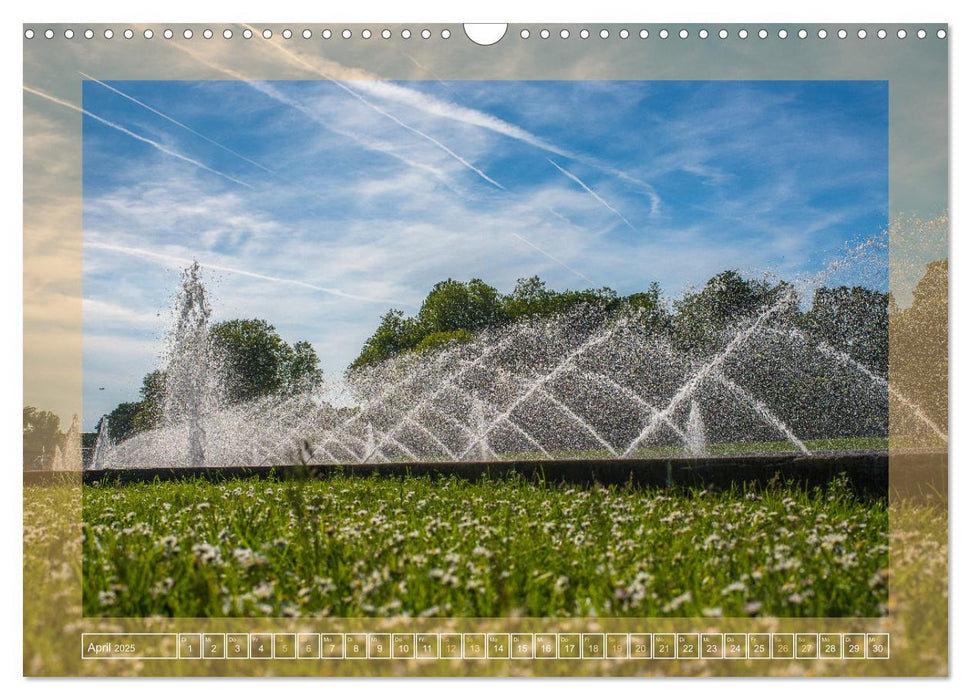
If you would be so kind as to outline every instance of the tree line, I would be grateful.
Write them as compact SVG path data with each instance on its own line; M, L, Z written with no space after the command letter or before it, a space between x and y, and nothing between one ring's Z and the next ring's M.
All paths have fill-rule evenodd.
M55 452L57 448L63 449L66 436L60 429L60 417L51 411L40 410L32 406L24 406L23 411L23 469L36 469L47 470L53 467Z
M389 309L351 366L351 370L374 364L403 353L431 350L450 343L470 341L476 332L516 322L524 317L551 316L585 304L601 309L609 314L635 310L649 330L665 335L680 352L702 356L717 349L727 328L771 304L784 300L792 288L789 283L747 279L731 269L712 277L700 290L687 293L667 304L655 282L646 291L624 296L609 288L556 292L537 276L519 280L511 293L505 295L478 278L465 282L449 279L434 285L415 316L406 316L401 310ZM810 308L803 313L793 298L778 312L815 339L829 343L878 373L886 375L888 360L888 318L890 303L888 294L858 286L817 289Z
M509 324L524 318L556 315L581 305L592 305L611 315L633 310L650 331L663 334L681 352L702 356L716 350L723 341L723 333L739 321L784 298L791 284L746 278L731 269L712 277L703 287L670 301L663 299L658 284L652 284L644 291L624 296L609 288L555 291L537 276L519 280L510 294L503 294L479 278L464 282L448 279L433 286L414 317L394 308L385 313L348 371L378 363L404 353L434 351L452 343L468 342L480 331ZM929 356L921 364L946 371L946 352L929 342L933 329L946 328L946 261L929 265L926 277L916 288L913 305L904 311L898 310L889 294L858 286L816 289L809 309L801 310L793 299L778 312L796 329L843 352L880 375L887 376L889 360L888 328L892 320L913 351ZM280 393L296 393L322 384L318 355L306 340L288 344L265 319L239 319L216 324L209 330L214 349L224 358L226 401L231 404ZM147 373L135 401L120 403L109 415L109 436L116 441L159 424L164 403L165 369ZM32 455L43 454L57 429L43 412L31 414L29 429L25 408L25 461L29 438ZM921 396L946 423L946 407L936 407L935 395Z

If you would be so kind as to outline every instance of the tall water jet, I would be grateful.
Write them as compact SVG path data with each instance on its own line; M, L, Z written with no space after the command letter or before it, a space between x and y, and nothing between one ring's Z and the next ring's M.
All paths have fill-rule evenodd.
M99 423L97 436L93 453L89 467L91 469L99 469L104 468L104 459L106 451L110 448L110 436L108 431L109 425L109 419L108 415L103 415Z
M175 308L175 322L169 338L168 364L165 379L165 397L164 420L167 425L184 424L188 432L187 464L192 468L205 465L205 451L206 433L202 421L207 412L215 408L218 380L208 331L211 311L200 276L200 265L195 261L182 275L182 284Z
M484 462L489 459L488 431L487 422L484 405L480 400L476 399L473 403L472 414L474 429L477 435L481 436L478 442L478 448L479 460Z
M373 456L378 447L374 436L373 425L369 423L365 425L364 450L362 461L369 461Z
M59 445L55 445L54 448L50 469L53 471L61 471L65 470L64 463L63 453Z
M691 400L690 409L685 431L685 451L687 455L695 457L704 456L707 452L707 443L704 424L699 405L697 401Z
M66 461L65 467L74 471L81 471L82 461L82 450L81 441L80 418L75 413L72 417L72 421L65 439L65 448L64 453Z

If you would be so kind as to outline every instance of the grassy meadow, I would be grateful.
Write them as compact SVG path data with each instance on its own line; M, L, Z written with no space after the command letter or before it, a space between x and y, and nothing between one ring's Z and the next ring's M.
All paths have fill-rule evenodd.
M469 482L456 479L331 477L318 481L240 480L212 483L203 480L85 487L83 498L83 611L90 616L531 616L878 616L887 613L888 511L886 501L856 500L839 481L813 493L780 485L758 490L729 492L621 487L584 488L509 480Z

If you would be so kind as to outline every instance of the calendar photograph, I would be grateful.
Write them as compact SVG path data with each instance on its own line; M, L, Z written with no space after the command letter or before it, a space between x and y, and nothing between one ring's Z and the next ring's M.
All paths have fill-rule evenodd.
M61 607L25 609L25 634L38 635L59 608L69 631L70 663L53 653L24 659L26 674L297 675L946 675L947 568L948 238L946 124L946 42L936 26L509 25L491 45L460 25L244 25L25 26L25 291L25 369L23 466L25 575ZM825 54L835 41L891 68L869 73L800 57L792 42ZM891 97L898 88L931 98L922 120ZM943 634L944 655L931 663L911 640ZM508 69L478 67L481 51L508 58ZM719 67L731 46L739 51L732 72Z
M90 615L461 616L679 615L880 616L887 606L886 482L870 483L873 462L886 455L888 429L887 92L885 83L462 82L458 83L112 83L84 82L84 432L94 438L87 469L105 475L85 493L84 611ZM147 483L159 468L203 477L224 467L279 467L271 476ZM670 463L679 465L674 484L640 484ZM805 472L813 487L788 482L775 467ZM914 420L940 434L937 424L914 403ZM317 480L288 480L305 466L325 476ZM114 471L134 480L145 469L143 484L117 484ZM359 465L381 465L380 476L365 479Z

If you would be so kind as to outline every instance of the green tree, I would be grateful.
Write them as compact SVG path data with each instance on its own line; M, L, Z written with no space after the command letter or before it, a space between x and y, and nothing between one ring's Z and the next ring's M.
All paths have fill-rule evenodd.
M118 442L127 438L139 430L137 423L137 417L143 408L143 402L122 402L107 415L108 425L108 434L112 441ZM100 432L101 428L101 421L95 429Z
M60 419L57 415L49 411L40 411L31 406L25 406L23 410L23 465L25 469L51 469L55 448L61 440Z
M507 314L514 319L526 316L537 315L546 315L556 312L558 305L557 294L547 288L546 283L537 276L522 278L518 280L513 290L504 300L504 306Z
M468 331L463 329L452 331L444 331L431 333L425 336L414 348L414 352L419 353L439 349L450 344L471 342L474 336Z
M383 315L377 329L372 336L367 339L360 354L351 364L350 368L354 369L384 361L402 352L416 347L421 341L424 335L420 330L416 319L405 317L402 310L392 309Z
M286 367L286 373L285 390L290 393L296 393L317 388L323 383L323 374L319 367L319 357L311 344L307 341L297 341L293 346L293 353Z
M435 285L426 297L416 317L406 317L401 310L391 309L382 317L377 329L366 341L360 355L349 365L351 370L381 362L404 352L420 352L456 341L464 342L470 339L472 333L503 323L509 318L504 308L504 299L497 290L478 278L465 283L449 279Z
M154 370L146 375L143 379L143 383L139 391L141 401L137 403L138 409L132 419L132 426L134 432L153 428L158 425L163 414L165 398L165 372L161 370ZM113 424L109 423L109 435L113 429Z
M778 300L782 294L790 288L786 282L774 286L765 281L745 280L737 271L731 270L712 277L701 291L694 293L687 293L674 304L676 312L672 320L672 329L675 342L686 352L709 353L716 349L721 339L721 335L732 323L755 314ZM795 310L795 301L788 311L791 315Z
M479 279L472 279L467 284L450 279L435 285L424 301L418 315L418 323L424 335L439 332L450 332L462 330L473 332L496 325L506 320L501 296L497 290Z
M308 341L299 341L291 345L282 339L270 323L258 319L246 320L239 319L214 325L209 332L214 354L222 364L228 400L233 403L278 393L294 393L319 387L323 380L316 352ZM166 370L154 370L146 375L139 390L140 401L120 403L109 415L109 435L114 441L122 440L137 432L156 427L162 418L165 402Z
M476 332L527 316L546 316L564 312L577 305L588 304L609 311L619 308L621 301L614 290L607 288L559 292L548 289L545 282L535 277L519 279L512 293L504 296L480 279L473 279L466 283L450 279L437 283L429 293L416 317L406 317L401 310L392 309L383 316L375 332L366 342L360 354L350 366L351 370L386 360L404 352L420 352L441 347L452 342L468 342ZM646 306L648 297L653 299L652 305L659 309L659 291L655 290L636 303Z
M886 375L889 361L889 299L887 294L857 286L850 288L843 286L835 288L818 288L814 295L812 306L805 316L803 322L806 328L814 337L844 352L873 371Z
M586 304L608 310L617 308L619 301L615 291L607 287L577 291L568 290L563 292L558 292L548 289L545 282L537 276L519 279L511 294L504 297L503 304L506 315L512 320L527 316L547 316L564 312L577 305Z
M624 299L625 303L631 308L639 311L643 322L646 328L653 331L660 331L669 330L670 320L668 312L661 298L661 291L658 282L652 282L647 291L633 294Z
M215 324L210 330L210 336L215 354L221 361L224 368L227 396L230 402L235 403L282 392L287 392L319 386L323 378L317 366L319 360L311 345L305 341L292 346L282 339L271 324L261 319L238 319Z

